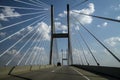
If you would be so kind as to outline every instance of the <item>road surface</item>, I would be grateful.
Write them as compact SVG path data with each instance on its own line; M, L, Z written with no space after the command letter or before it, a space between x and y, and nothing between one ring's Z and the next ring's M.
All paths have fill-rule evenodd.
M109 77L109 79L95 74L85 71L84 70L69 66L60 66L62 67L58 67L52 68L44 69L37 71L31 71L26 73L18 74L13 74L7 77L0 79L1 80L116 80L114 79L110 79Z

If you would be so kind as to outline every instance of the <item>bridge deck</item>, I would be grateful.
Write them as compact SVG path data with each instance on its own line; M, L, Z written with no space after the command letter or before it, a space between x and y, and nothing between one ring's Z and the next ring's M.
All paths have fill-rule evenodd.
M94 74L90 72L88 72L81 69L79 69L74 67L69 67L69 66L62 66L63 67L49 68L49 69L43 69L38 71L31 71L32 72L22 73L22 74L12 74L12 75L8 76L5 78L0 79L0 80L108 80L108 78L107 78ZM111 80L116 80L111 78ZM109 79L110 80L110 78Z

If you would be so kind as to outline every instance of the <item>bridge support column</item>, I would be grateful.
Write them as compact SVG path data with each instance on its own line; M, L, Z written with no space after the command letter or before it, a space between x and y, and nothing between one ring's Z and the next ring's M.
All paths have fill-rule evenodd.
M68 32L68 63L69 65L73 64L72 53L72 48L70 38L70 11L69 4L67 4L67 20Z
M49 63L51 66L52 62L52 54L53 42L53 33L54 21L54 8L52 4L51 7L51 37L50 50L50 54Z
M68 62L68 65L71 65L73 63L72 56L72 49L70 39L70 27L69 23L70 25L69 19L70 15L69 14L70 10L69 9L69 4L67 4L67 21L68 33L54 33L55 30L54 26L55 28L54 23L54 8L52 4L51 7L51 37L50 50L50 58L49 62L50 66L52 63L52 59L53 53L52 55L53 49L53 39L56 38L68 38L68 60L67 58Z

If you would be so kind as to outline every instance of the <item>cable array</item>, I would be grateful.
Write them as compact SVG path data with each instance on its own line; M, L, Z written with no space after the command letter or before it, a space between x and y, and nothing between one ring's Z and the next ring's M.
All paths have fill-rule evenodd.
M19 40L15 42L8 48L2 53L0 55L0 59L1 61L4 57L5 63L0 64L3 65L7 66L11 65L13 66L18 65L16 66L23 65L37 65L41 64L41 62L44 64L48 64L49 61L45 61L41 58L43 57L47 57L48 58L46 51L47 48L44 47L48 46L48 44L46 40L43 40L45 35L44 36L43 32L40 32L39 29L43 26L38 25L42 23L40 22L45 22L49 20L48 17L49 19L50 10L50 6L45 3L38 0L36 1L30 0L30 2L27 2L19 0L13 0L16 2L27 5L33 6L33 8L29 7L24 7L10 6L6 6L0 5L1 8L9 7L13 9L24 10L33 10L36 12L28 13L19 14L21 15L16 17L25 17L29 16L28 17L26 20L22 20L18 22L5 26L0 28L0 32L1 31L14 27L14 28L18 28L15 26L19 25L17 26L21 25L20 26L26 23L30 22L29 25L26 26L20 29L12 34L11 34L8 36L0 40L0 46L4 45L3 43L7 42L6 41L11 39L17 35L19 34L17 33L23 34L21 33L29 28L27 27L31 27L31 30L27 31L26 34L22 35L20 39L19 37ZM14 47L19 46L20 43L23 44L19 49L16 49L15 55L14 53L12 56L7 56L9 53ZM5 18L9 18L14 16L14 15L12 16L4 16ZM36 48L36 47L40 48L36 51L32 49L35 49ZM26 49L23 54L24 47L25 49L26 47ZM16 58L19 57L19 60ZM29 21L33 21L32 23ZM26 60L27 55L28 57ZM25 40L26 39L28 40Z

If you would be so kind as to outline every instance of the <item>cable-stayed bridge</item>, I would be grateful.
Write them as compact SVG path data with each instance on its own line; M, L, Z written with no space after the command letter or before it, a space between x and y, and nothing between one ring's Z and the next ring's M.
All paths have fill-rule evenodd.
M119 34L119 28L115 29L110 24L115 26L119 25L120 20L108 17L99 16L95 14L93 14L95 10L94 9L94 4L89 2L88 0L65 0L61 1L51 0L13 0L7 1L1 0L0 7L0 64L0 80L119 80L120 70L120 65L119 44L120 40L118 35L118 37L111 37L113 36ZM95 26L92 25L92 21L94 24L97 20L98 22L105 21L104 24ZM88 2L88 8L79 9L79 7L83 7L84 3L86 5ZM110 27L111 28L104 30L106 29L101 29L101 26L105 27L108 26L108 22ZM105 39L109 37L112 38Z

